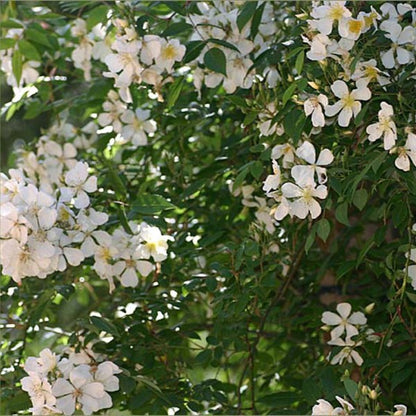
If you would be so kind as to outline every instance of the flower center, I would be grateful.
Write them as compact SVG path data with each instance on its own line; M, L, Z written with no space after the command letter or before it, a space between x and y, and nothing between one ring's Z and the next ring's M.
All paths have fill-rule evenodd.
M358 20L353 20L353 19L348 22L349 30L352 33L356 35L360 33L364 24L362 21Z
M303 189L302 196L306 203L312 202L310 201L313 200L313 191L311 186L307 186L307 187Z
M344 10L342 5L341 4L337 4L333 6L332 6L329 13L329 17L334 20L340 20L343 16Z
M168 44L162 51L162 57L167 60L174 60L176 56L176 50L174 46L170 44Z
M353 107L355 101L351 94L347 94L343 99L342 97L342 102L344 106L344 107L351 108Z
M158 245L156 242L147 242L146 244L147 248L151 251L155 251Z
M364 71L365 74L367 78L371 79L369 80L376 79L377 77L377 75L378 73L376 68L372 66L367 66Z

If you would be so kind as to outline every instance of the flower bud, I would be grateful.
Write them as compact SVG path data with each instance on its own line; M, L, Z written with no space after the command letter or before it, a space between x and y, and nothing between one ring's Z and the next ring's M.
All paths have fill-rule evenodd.
M372 304L367 305L364 310L366 314L371 314L374 309L375 305L375 303L370 303Z
M371 390L369 394L370 399L372 400L376 400L378 395L377 396L377 392L375 390Z
M369 393L369 389L368 386L364 385L363 385L361 389L361 391L363 395L367 395Z

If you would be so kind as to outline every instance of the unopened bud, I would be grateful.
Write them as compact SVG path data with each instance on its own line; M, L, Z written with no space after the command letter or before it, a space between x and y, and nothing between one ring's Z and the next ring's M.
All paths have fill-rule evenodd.
M364 310L365 310L366 315L367 314L371 314L374 309L375 305L375 303L370 303L372 304L367 305Z
M321 325L321 330L326 331L324 332L329 332L331 329L331 327L327 325L323 325L322 327Z
M369 394L370 399L372 400L376 400L378 395L377 396L377 392L375 390L371 390Z
M364 385L363 385L361 389L361 391L363 395L367 395L369 393L369 389L368 386Z

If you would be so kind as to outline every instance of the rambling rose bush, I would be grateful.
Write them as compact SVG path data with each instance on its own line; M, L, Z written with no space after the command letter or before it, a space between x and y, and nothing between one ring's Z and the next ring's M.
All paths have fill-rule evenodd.
M0 177L1 355L1 414L305 414L320 415L389 414L403 416L416 412L416 112L416 12L415 3L322 1L307 2L229 1L74 1L2 3L1 81L11 99L2 103L2 124L11 130L24 126L24 138L12 133L4 140L3 165Z

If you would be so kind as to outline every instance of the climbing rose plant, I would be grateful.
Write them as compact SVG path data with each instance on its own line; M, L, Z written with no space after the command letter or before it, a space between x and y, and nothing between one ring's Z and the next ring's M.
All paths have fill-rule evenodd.
M279 414L391 414L398 416L416 413L416 53L416 7L413 3L322 1L307 2L229 1L74 1L2 3L1 54L2 83L10 90L11 101L2 103L2 125L25 126L23 138L12 133L4 139L3 170L0 175L1 357L1 414Z

